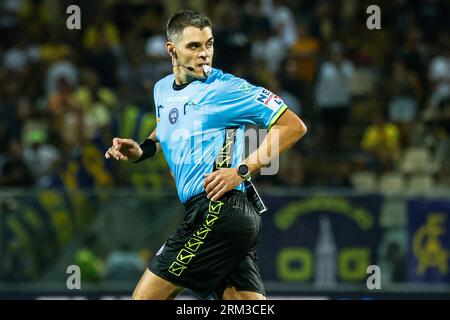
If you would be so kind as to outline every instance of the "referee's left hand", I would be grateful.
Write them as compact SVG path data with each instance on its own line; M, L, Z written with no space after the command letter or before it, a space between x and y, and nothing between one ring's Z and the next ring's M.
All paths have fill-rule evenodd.
M204 187L208 198L213 201L217 201L227 192L233 189L237 186L242 183L244 179L237 174L237 168L223 168L218 170L211 173L205 175Z

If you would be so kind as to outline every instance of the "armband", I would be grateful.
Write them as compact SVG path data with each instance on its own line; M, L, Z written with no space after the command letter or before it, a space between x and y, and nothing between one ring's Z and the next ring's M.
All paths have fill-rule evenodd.
M149 158L153 157L156 153L157 149L156 142L151 139L146 139L145 141L140 144L139 145L142 151L142 155L141 156L138 160L134 161L134 163L138 163L148 158Z

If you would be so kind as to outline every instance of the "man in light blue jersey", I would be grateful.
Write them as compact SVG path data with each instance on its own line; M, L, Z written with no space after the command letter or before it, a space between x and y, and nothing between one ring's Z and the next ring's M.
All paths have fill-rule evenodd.
M115 138L104 157L120 160L140 162L162 150L174 177L179 198L186 208L186 214L182 223L164 244L152 260L133 293L133 299L173 299L183 288L188 288L205 298L211 295L219 299L265 299L265 292L257 264L257 251L261 228L261 213L264 208L250 180L253 175L294 144L306 133L306 127L300 119L286 107L282 99L268 90L251 84L244 80L211 67L214 41L211 22L207 16L199 12L187 10L179 12L170 18L167 25L167 50L172 59L173 73L157 82L154 87L155 112L157 119L157 127L141 145L130 139ZM244 129L246 125L256 125L269 130L259 147L244 160Z

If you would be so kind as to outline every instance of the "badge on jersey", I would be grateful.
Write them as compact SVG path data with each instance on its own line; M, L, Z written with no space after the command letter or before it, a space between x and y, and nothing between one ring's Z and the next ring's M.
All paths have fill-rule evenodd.
M170 110L169 115L169 120L171 124L175 124L178 118L179 114L178 109L176 108L172 108L174 109Z
M270 91L266 89L262 89L258 94L256 98L256 101L266 106L272 110L275 111L279 109L283 104L283 100L281 98L274 94Z

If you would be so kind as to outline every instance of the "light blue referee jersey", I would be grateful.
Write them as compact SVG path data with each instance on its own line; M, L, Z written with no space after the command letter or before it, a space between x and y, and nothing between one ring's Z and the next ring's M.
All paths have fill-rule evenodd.
M264 128L270 128L287 108L282 99L265 88L254 86L242 79L213 68L209 77L205 80L197 80L182 86L176 86L173 73L155 83L154 94L157 122L157 136L170 169L174 175L179 199L184 203L193 197L205 191L203 186L205 174L213 172L214 162L224 144L226 128L237 127L234 146L232 167L236 167L243 160L244 150L244 125L254 124ZM243 190L243 184L236 188Z

